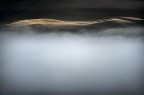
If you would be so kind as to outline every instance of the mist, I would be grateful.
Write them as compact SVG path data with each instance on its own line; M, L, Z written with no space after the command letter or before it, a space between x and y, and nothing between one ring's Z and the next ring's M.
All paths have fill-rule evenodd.
M15 33L4 31L1 35L1 48L3 60L1 61L3 85L4 93L9 92L33 92L31 93L44 92L51 93L53 92L58 93L62 93L99 92L127 92L140 94L142 90L142 84L143 54L143 39L141 35L135 35L141 32L137 32L143 30L140 28L134 28L126 29L120 28L118 29L112 29L104 30L100 32L91 33L87 30L83 30L87 33L80 33L80 34L68 32L62 32L58 33L58 31L54 32L46 33L35 33L35 31L29 30L27 30L23 33ZM26 32L29 31L30 33Z

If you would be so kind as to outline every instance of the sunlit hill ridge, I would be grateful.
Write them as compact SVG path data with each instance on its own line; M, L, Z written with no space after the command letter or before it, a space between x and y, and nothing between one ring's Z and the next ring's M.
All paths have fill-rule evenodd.
M50 19L46 18L34 19L21 20L13 22L13 23L8 24L8 25L13 26L19 26L34 25L38 25L53 26L85 26L93 24L108 22L124 23L134 23L134 21L144 20L140 18L128 17L119 17L117 18L112 18L99 20L93 21L66 21L62 20Z
M102 19L90 21L68 21L64 20L50 19L46 18L30 19L20 20L9 23L4 25L1 30L7 30L12 32L13 31L21 32L23 31L30 30L30 29L35 31L36 32L50 32L51 30L58 31L56 30L61 31L59 30L66 31L72 31L74 32L82 30L83 32L83 28L85 30L103 30L109 28L126 27L133 26L131 27L138 25L138 26L140 25L139 22L143 22L144 19L133 17L124 17L120 16L122 17L110 18Z

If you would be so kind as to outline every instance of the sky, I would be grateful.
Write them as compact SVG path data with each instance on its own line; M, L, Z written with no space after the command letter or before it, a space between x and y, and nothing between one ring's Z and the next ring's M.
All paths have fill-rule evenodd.
M0 17L0 19L1 21L5 19L17 19L36 18L42 17L53 18L64 19L75 20L88 19L93 18L91 19L98 18L108 16L116 16L123 15L132 16L130 15L138 16L142 16L142 12L141 14L143 8L142 8L144 4L144 1L140 0L13 0L13 2L12 2L9 0L1 0L0 7L0 13L2 14Z

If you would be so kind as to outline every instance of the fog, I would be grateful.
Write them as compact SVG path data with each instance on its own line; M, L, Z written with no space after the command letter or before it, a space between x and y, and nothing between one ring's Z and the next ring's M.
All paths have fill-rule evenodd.
M129 36L131 37L125 36L124 37L125 33L115 35L110 31L117 32L117 29L112 30L108 30L104 31L102 35L99 33L91 35L90 33L82 33L80 34L67 32L61 33L56 32L46 33L25 33L21 34L17 33L12 33L8 32L1 35L1 39L2 46L1 44L2 56L3 60L2 61L2 72L3 86L4 92L9 92L13 91L18 92L52 92L61 93L84 92L114 92L118 91L119 92L126 91L140 93L141 89L142 89L141 85L142 81L143 52L143 44L142 37L138 36L137 37ZM109 35L103 35L107 33Z

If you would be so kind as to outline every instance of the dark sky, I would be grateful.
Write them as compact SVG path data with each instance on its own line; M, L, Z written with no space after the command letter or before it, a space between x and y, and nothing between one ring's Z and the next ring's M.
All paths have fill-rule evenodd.
M72 20L91 19L102 18L106 16L142 16L142 11L144 3L144 1L142 0L0 0L0 19L1 21L7 19L17 19L36 18L45 17L49 18L68 19Z

